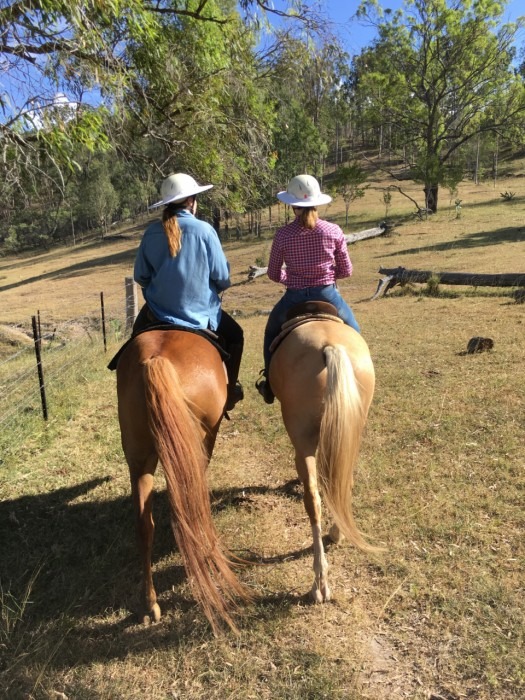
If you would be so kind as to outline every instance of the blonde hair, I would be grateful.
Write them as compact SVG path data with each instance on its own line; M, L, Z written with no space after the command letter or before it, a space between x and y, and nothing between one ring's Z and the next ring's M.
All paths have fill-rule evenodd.
M177 219L177 212L185 208L187 204L187 199L185 202L172 204L168 204L163 211L162 222L163 227L168 243L169 253L172 258L176 257L181 248L182 242L182 232Z
M316 207L300 207L300 213L298 216L300 225L304 228L312 230L314 228L319 218L318 213Z

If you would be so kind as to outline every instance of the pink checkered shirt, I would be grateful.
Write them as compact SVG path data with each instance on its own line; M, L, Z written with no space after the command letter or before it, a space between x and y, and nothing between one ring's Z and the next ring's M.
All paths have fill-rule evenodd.
M333 284L338 279L349 277L352 273L352 266L343 232L338 225L319 219L313 229L304 229L299 223L298 219L295 220L277 231L272 244L267 274L272 281L284 284L288 288L296 289ZM287 268L281 268L284 262Z

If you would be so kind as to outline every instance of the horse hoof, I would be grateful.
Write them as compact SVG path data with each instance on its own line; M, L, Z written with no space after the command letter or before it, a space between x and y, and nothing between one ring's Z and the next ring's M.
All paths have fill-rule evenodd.
M161 612L160 607L156 602L152 607L150 614L152 617L152 621L155 622L159 622L161 617Z
M343 537L343 536L340 531L338 526L334 524L330 529L329 532L329 537L331 541L335 544L339 544Z
M330 589L327 585L323 585L319 588L315 582L310 593L312 601L316 604L321 604L327 602L331 600L331 593Z
M311 598L314 604L319 604L323 603L323 597L320 590L315 586L314 586L311 591Z
M143 622L144 626L148 626L153 623L156 623L160 621L161 615L160 607L156 602L152 607L149 613L146 613L143 617Z

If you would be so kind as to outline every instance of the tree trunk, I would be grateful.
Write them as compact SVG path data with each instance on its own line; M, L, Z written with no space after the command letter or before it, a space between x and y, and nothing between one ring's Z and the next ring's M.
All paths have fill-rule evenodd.
M479 185L479 170L480 148L480 137L478 134L476 149L475 171L474 181L476 185Z
M496 135L496 139L495 150L493 156L493 175L494 189L496 186L498 175L498 166L499 144L499 135Z
M71 231L72 232L73 246L77 245L76 244L75 230L74 221L72 210L70 210Z
M213 227L215 230L220 240L221 236L221 212L219 207L214 207L213 212L212 221L213 219Z
M438 204L438 189L439 187L436 183L431 185L426 185L424 188L426 207L435 214L437 212Z

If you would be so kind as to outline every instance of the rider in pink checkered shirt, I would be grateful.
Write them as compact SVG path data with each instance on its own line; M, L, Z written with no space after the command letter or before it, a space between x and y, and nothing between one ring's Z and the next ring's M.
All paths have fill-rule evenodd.
M291 180L286 191L279 192L276 197L293 208L296 219L276 232L272 245L267 275L271 280L285 285L286 292L270 313L264 334L264 357L265 367L256 385L266 403L273 403L274 398L267 376L270 359L270 344L279 333L288 311L294 305L310 300L319 300L329 302L335 306L341 319L359 332L359 327L352 311L340 294L335 281L352 275L352 266L343 232L340 227L319 218L316 206L329 203L332 197L321 192L317 180L309 175L298 175Z

